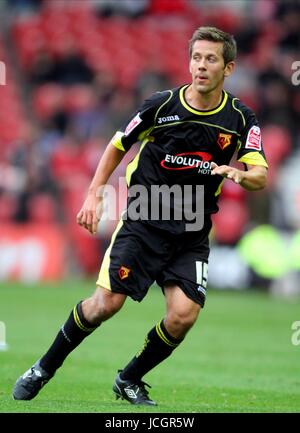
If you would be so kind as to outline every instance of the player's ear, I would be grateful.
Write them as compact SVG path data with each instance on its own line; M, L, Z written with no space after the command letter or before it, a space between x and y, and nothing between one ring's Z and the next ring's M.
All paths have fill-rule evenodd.
M230 76L233 72L235 67L235 62L233 61L229 62L225 65L224 73L225 78L226 77Z

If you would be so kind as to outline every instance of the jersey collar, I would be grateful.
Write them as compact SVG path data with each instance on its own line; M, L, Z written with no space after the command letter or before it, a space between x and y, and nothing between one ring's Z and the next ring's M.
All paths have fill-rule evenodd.
M190 84L186 84L188 85L185 85L180 89L179 94L180 101L185 108L189 111L193 113L201 116L202 115L211 115L216 113L222 110L226 104L228 97L228 96L227 92L223 89L223 97L221 102L215 109L207 111L203 110L198 110L190 106L186 101L184 95L185 90L189 87Z

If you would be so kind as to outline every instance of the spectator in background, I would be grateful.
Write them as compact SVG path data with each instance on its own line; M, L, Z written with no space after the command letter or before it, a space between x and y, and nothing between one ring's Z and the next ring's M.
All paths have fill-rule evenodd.
M109 17L116 14L126 16L130 18L135 18L139 17L144 14L147 10L149 6L150 2L149 0L124 0L120 1L116 0L95 0L95 9L98 16L105 17Z
M118 85L117 79L113 71L109 69L105 69L103 68L96 73L92 84L98 100L99 106L105 108L110 103L113 97L115 92L117 91Z
M75 43L70 39L68 37L62 47L61 51L57 57L50 53L49 50L41 49L34 58L33 63L28 73L30 82L34 85L44 84L50 82L54 82L63 85L71 85L81 83L91 83L95 76L93 69L88 65L79 52Z
M43 0L6 0L6 3L8 7L18 12L29 12L38 10L41 6L43 2Z
M108 108L107 114L107 118L109 118L109 122L105 126L105 133L107 136L111 136L120 124L124 124L128 118L127 111L128 109L132 111L135 103L135 98L129 90L123 89L119 89L118 92L115 92L111 100L111 102ZM124 106L126 107L126 111L124 111Z
M54 82L56 80L55 73L55 67L56 67L54 58L49 51L45 49L40 49L36 54L30 66L29 65L28 78L32 85L39 85L50 82Z
M276 17L281 21L282 25L282 29L281 34L279 40L279 46L284 50L299 52L300 48L300 35L299 31L300 15L300 5L299 1L295 0L289 1L282 1L278 3L278 7Z
M91 83L94 77L94 72L80 54L74 41L70 38L66 38L60 49L59 55L55 58L48 50L40 50L34 59L34 62L29 73L29 78L32 83L36 85L48 82L55 82L62 85L71 85L81 83Z
M282 77L279 79L274 79L270 81L261 88L262 107L260 111L260 116L262 124L276 124L284 127L291 131L295 129L296 116L291 103L293 90L290 84Z
M79 52L76 45L72 39L66 38L64 45L62 45L61 51L58 59L56 60L54 70L54 81L60 84L65 85L70 85L80 83L89 83L93 80L94 76L94 72L85 61Z
M168 75L162 71L160 67L157 63L157 59L151 58L145 66L143 71L142 71L137 79L136 86L136 93L138 101L142 101L156 91L160 91L164 89L172 86Z

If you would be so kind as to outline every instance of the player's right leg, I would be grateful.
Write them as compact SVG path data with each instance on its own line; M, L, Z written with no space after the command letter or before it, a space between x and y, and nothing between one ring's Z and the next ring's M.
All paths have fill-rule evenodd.
M13 398L17 400L31 400L38 394L41 389L54 375L57 369L61 366L68 355L89 335L104 321L107 320L120 310L126 300L126 295L119 293L114 293L109 290L98 286L93 295L89 298L80 302L75 306L67 320L61 328L49 349L42 358L37 361L31 368L18 378L13 389Z

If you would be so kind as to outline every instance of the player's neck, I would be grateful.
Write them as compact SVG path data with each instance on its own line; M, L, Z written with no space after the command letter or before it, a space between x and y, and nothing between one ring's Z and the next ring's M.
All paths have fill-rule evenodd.
M186 89L185 94L185 98L187 103L192 107L198 110L206 110L204 111L215 109L221 102L223 97L223 93L222 88L218 89L208 93L201 93L194 89L192 84Z

